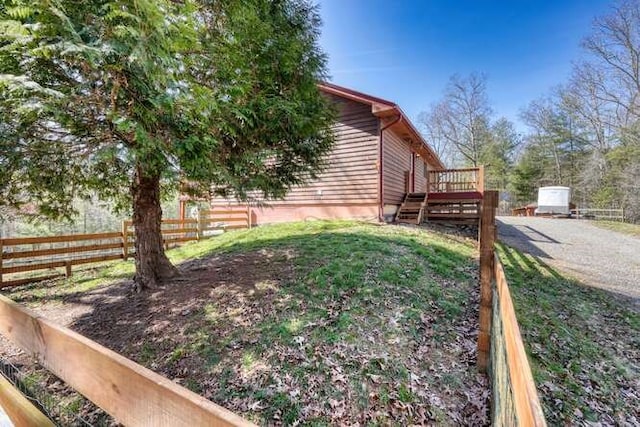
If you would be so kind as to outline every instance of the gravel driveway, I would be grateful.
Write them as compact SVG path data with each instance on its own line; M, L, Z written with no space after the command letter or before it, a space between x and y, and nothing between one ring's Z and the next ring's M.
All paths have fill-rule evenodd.
M541 258L545 262L591 286L602 288L634 299L636 303L640 303L640 238L630 236L596 227L588 221L572 219L554 219L527 217L498 217L499 236L504 243Z

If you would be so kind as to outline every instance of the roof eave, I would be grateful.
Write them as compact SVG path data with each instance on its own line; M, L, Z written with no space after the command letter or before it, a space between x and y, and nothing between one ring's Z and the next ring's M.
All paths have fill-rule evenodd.
M376 110L372 107L372 113L380 118L396 117L400 116L402 119L391 127L395 127L404 126L407 132L412 139L416 141L425 152L426 156L440 169L444 169L446 168L438 156L428 144L420 133L407 117L400 107L396 106L391 108Z

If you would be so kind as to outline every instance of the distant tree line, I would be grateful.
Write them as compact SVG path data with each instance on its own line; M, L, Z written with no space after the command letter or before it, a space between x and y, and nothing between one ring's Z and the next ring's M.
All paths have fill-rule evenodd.
M549 94L531 102L522 110L520 116L529 131L520 136L507 119L492 120L492 111L486 95L486 76L475 74L465 77L455 76L451 78L443 99L421 115L420 122L426 135L446 162L451 165L487 164L487 186L504 192L503 198L516 205L535 201L537 188L546 185L564 185L572 188L574 202L583 207L611 207L624 208L628 219L640 221L640 0L623 0L616 3L608 14L594 20L592 32L583 40L583 57L574 65L569 80L551 90Z
M97 194L84 199L76 198L72 203L75 215L67 219L53 219L37 215L37 211L28 205L20 211L7 207L0 208L0 237L41 236L48 236L68 234L84 234L119 231L123 220L131 218L130 210L114 211L112 204L99 199ZM164 218L177 218L179 209L178 193L171 193L164 197L161 205Z

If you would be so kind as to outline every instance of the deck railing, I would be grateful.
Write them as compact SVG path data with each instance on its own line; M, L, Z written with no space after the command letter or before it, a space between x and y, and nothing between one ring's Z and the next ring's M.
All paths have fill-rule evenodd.
M454 169L432 170L428 171L427 180L427 188L429 193L468 192L478 192L482 193L484 190L484 166L472 168Z

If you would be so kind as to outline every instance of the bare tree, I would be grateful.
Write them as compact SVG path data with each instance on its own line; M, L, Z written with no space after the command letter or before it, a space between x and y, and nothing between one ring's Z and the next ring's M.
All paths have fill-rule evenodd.
M595 20L592 34L584 40L583 45L589 55L588 59L576 67L574 73L574 81L582 82L584 87L589 88L590 94L595 99L606 103L615 114L618 124L622 126L626 126L640 119L640 0L624 0L613 6L611 13Z
M479 164L482 149L489 139L489 120L492 113L486 93L486 75L473 73L465 77L457 75L451 77L447 86L444 97L440 102L431 107L430 112L422 114L422 123L427 132L427 137L431 137L431 142L437 145L452 163L463 163L475 166Z
M487 141L489 117L492 113L486 93L486 75L474 73L466 77L455 75L450 79L441 108L443 136L456 148L466 161L474 166L478 166L483 144Z
M429 111L421 113L418 118L418 124L424 136L443 163L448 166L452 166L458 163L459 154L457 153L456 148L443 133L443 115L442 102L431 106Z

